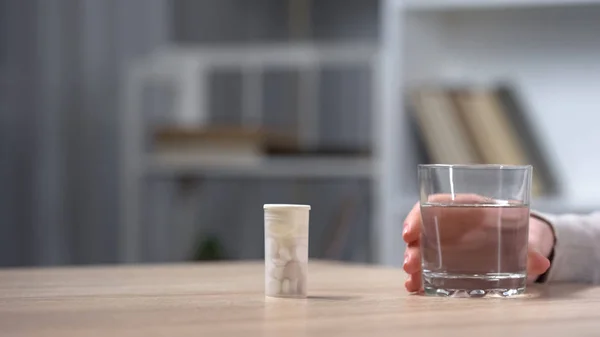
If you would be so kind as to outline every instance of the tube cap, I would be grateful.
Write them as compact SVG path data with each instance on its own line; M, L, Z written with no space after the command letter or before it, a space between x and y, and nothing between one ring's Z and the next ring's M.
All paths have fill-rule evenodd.
M262 207L265 209L269 209L288 208L302 209L306 209L310 210L312 206L308 205L294 204L266 204Z

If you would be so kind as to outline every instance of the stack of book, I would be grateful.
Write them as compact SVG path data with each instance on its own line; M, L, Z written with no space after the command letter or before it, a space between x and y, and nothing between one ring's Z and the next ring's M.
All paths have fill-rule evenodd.
M264 128L253 128L232 126L180 127L162 126L156 128L152 135L152 151L159 157L164 160L181 164L199 164L205 166L214 164L218 166L229 165L260 165L265 158L290 156L297 157L367 157L371 155L370 149L358 148L351 146L305 146L294 132L276 130Z
M155 154L163 159L183 164L219 165L260 165L270 148L287 148L296 146L294 137L276 134L262 129L254 128L224 127L183 128L169 127L161 127L155 131L153 139Z
M409 94L409 102L412 120L416 127L419 141L425 153L425 160L430 163L453 164L482 164L533 165L534 171L532 191L534 196L550 195L556 193L556 179L545 156L536 131L519 101L514 89L506 85L500 85L489 88L477 87L422 87L412 89Z

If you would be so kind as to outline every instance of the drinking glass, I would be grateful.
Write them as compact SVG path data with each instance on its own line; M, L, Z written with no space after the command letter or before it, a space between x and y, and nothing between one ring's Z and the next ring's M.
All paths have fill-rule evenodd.
M525 292L532 170L532 166L496 165L448 165L432 164L417 166L420 191L420 207L422 219L421 240L422 277L425 294L430 295L460 297L476 297L493 296L510 297Z

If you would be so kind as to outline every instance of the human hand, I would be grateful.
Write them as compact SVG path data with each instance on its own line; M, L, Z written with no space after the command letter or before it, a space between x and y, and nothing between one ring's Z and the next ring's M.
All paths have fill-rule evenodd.
M439 233L432 234L444 250L444 262L456 266L477 268L488 263L489 257L484 254L473 254L469 260L468 266L464 266L464 255L465 247L479 249L486 244L485 237L495 233L485 233L490 230L497 231L497 222L500 216L504 225L513 223L518 224L518 217L523 213L518 213L518 209L474 207L470 208L457 207L438 209L436 216L443 220L440 225ZM424 236L423 233L421 208L417 202L404 221L403 238L407 245L405 253L404 270L410 275L405 284L406 289L411 292L422 291L421 270L421 241ZM549 268L550 263L547 257L551 249L553 241L553 235L549 226L536 218L530 218L527 260L528 281L530 282ZM452 199L447 195L434 195L431 201L435 203L441 203L456 202L462 204L477 204L489 202L489 199L474 195L458 195ZM425 237L433 237L431 233Z

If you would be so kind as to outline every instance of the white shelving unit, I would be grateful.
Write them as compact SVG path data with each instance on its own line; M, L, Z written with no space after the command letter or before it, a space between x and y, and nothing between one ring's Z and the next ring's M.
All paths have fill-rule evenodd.
M402 262L404 246L401 236L403 218L417 199L416 178L416 158L413 140L409 137L403 93L411 85L431 82L489 84L495 81L509 81L517 87L528 111L537 122L538 132L547 148L547 155L554 166L562 183L562 193L557 197L534 200L531 207L544 211L555 212L584 212L600 208L600 196L597 191L600 181L600 175L596 174L600 159L595 153L600 146L600 136L597 131L600 107L600 49L600 0L383 0L381 8L381 31L380 116L378 126L379 137L377 143L379 160L376 164L378 221L374 230L377 262L399 266Z
M210 47L192 47L168 46L133 64L124 81L126 94L121 122L123 143L122 151L121 188L122 214L119 237L121 241L119 255L121 262L140 262L141 213L143 208L142 185L151 177L172 177L183 176L265 178L373 178L373 160L359 157L271 157L262 159L255 165L241 165L237 162L215 164L201 161L186 162L176 161L160 155L149 153L144 149L145 119L142 105L143 87L149 83L162 83L174 88L176 98L171 111L174 116L174 121L184 127L195 127L207 124L210 118L209 102L210 98L208 76L213 70L242 70L242 119L244 126L261 126L263 106L262 83L265 72L274 69L298 70L300 103L298 115L300 122L299 135L303 143L309 147L317 140L315 132L318 128L317 108L319 95L319 70L328 66L365 66L373 72L377 72L378 46L358 43L323 44L295 43L291 44L280 44Z
M332 157L322 158L281 157L267 158L257 166L245 166L221 164L184 163L162 158L158 156L149 156L146 166L149 175L166 177L170 176L191 175L196 175L214 177L246 177L279 178L300 178L304 177L311 178L371 178L373 174L372 161L365 158L330 158Z

